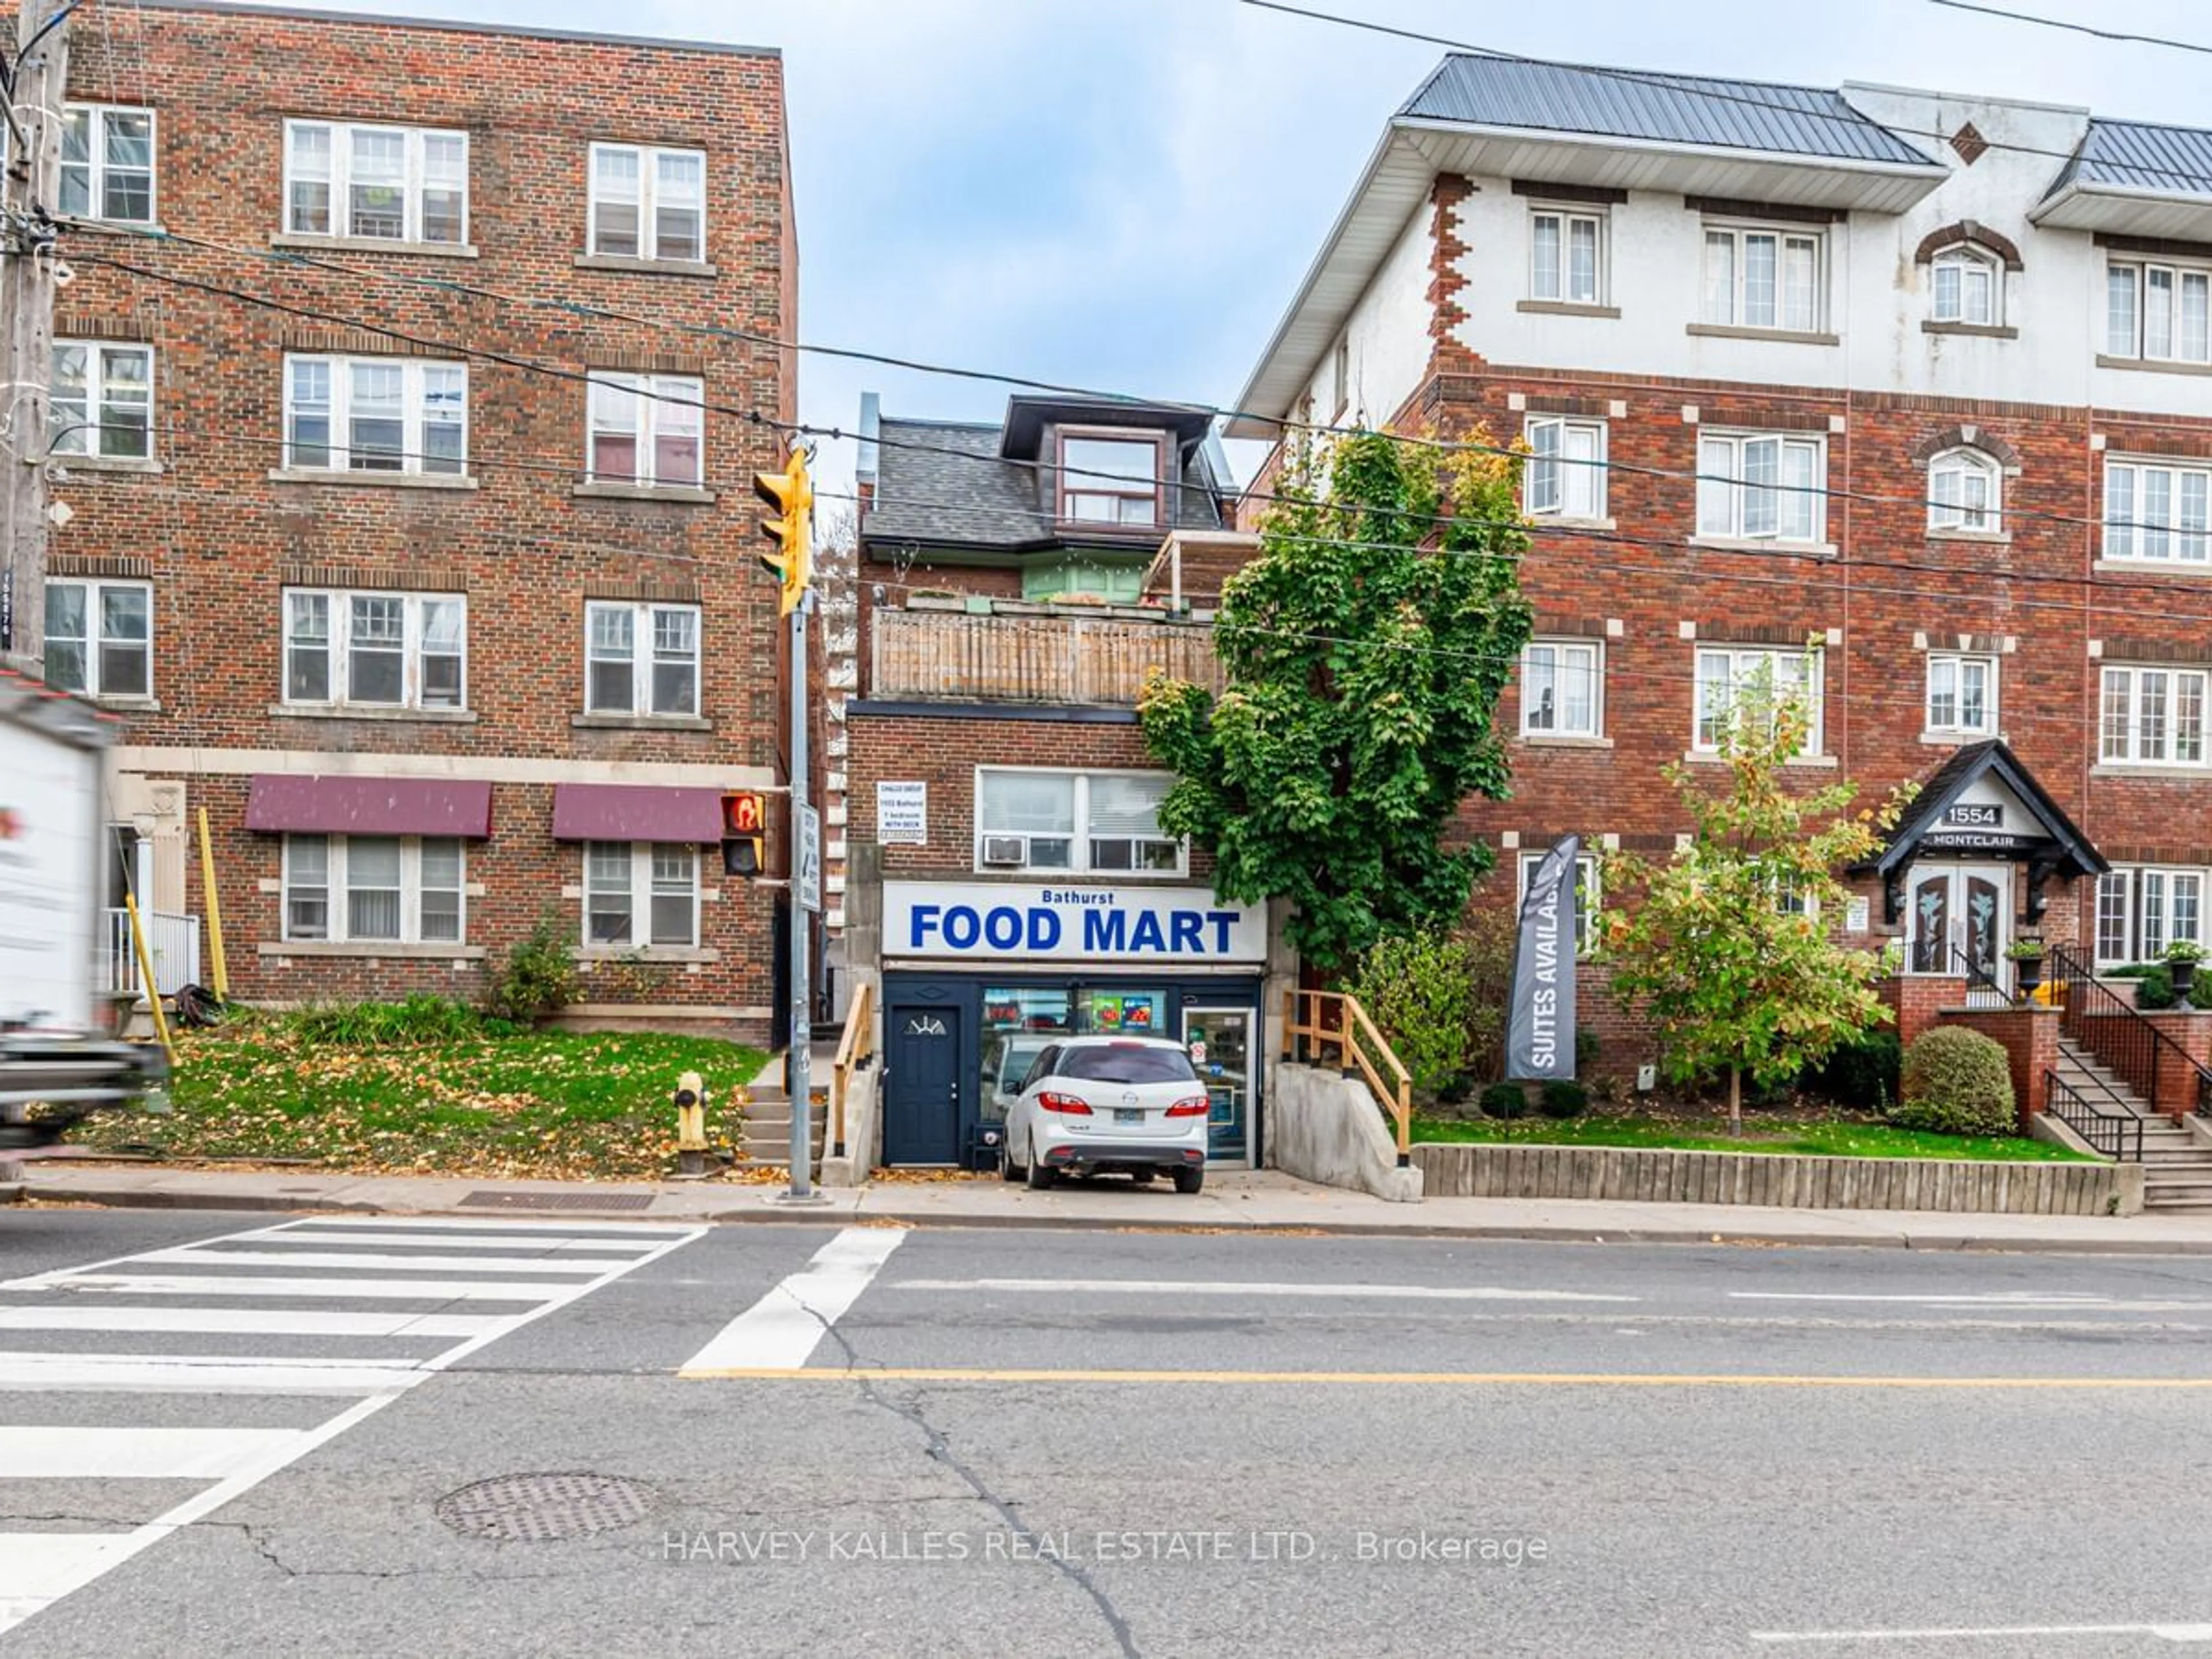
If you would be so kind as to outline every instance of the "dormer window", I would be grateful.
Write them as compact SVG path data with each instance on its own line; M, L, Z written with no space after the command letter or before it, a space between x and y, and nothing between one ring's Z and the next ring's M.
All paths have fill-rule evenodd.
M2002 268L1996 259L1972 247L1960 245L1940 252L1933 261L1933 318L1938 322L1995 326L2002 322Z
M1060 441L1059 516L1063 522L1132 529L1158 527L1163 520L1161 507L1164 452L1157 438L1063 434Z

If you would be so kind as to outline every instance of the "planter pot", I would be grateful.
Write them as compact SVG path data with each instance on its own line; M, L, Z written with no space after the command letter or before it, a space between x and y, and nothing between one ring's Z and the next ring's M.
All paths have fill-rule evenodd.
M2172 985L2179 1003L2185 1005L2191 989L2197 964L2192 961L2171 960L2166 964L2171 978Z
M2043 981L2044 959L2039 957L2014 959L2016 997L2023 1000L2032 997Z

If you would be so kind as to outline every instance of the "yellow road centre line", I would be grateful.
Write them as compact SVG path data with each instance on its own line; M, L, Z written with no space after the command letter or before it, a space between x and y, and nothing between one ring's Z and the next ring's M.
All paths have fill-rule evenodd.
M1562 1386L1653 1388L1756 1388L1991 1390L2212 1390L2212 1377L1960 1377L1828 1375L1219 1370L1204 1370L1026 1369L890 1366L877 1368L685 1368L678 1376L690 1380L851 1382L878 1381L1014 1383L1204 1384L1364 1386Z

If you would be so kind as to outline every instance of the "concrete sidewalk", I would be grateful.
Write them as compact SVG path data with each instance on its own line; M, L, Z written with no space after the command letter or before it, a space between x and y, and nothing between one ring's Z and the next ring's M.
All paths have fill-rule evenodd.
M555 1214L673 1221L1243 1231L1621 1243L1732 1243L2048 1252L2212 1255L2212 1216L2110 1218L1790 1209L1729 1206L1458 1198L1396 1205L1350 1191L1310 1185L1274 1171L1212 1174L1199 1196L1110 1181L1037 1193L989 1178L884 1182L828 1193L816 1207L778 1204L779 1188L725 1182L595 1183L238 1171L46 1158L22 1163L19 1192L0 1185L0 1205L17 1200L122 1206L320 1212L549 1216Z

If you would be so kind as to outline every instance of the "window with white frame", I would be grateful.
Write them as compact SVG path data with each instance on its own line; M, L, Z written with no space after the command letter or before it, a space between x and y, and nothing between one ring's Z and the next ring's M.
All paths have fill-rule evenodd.
M1994 326L2002 322L2002 265L1992 255L1963 244L1943 250L1932 261L1934 321Z
M2107 459L2106 464L2103 555L2106 558L2204 563L2212 550L2212 465L2200 462L2151 462Z
M1826 443L1820 437L1772 434L1705 433L1698 439L1698 534L1707 537L1818 544L1825 536Z
M702 262L706 258L704 229L706 157L702 151L594 143L590 149L589 252L595 255L674 262Z
M2204 670L2108 665L2102 669L2100 726L2100 759L2106 763L2201 766L2207 763L2207 673Z
M467 446L467 368L465 364L407 359L289 356L284 362L285 467L294 470L454 476L465 472Z
M58 206L63 215L125 223L153 224L155 213L155 115L150 108L99 105L68 105L64 112Z
M468 228L468 137L464 131L289 119L285 125L286 230L293 234L335 236L404 243L459 246L466 243Z
M592 481L676 488L697 488L702 483L703 383L698 377L595 372L589 377L587 399L587 470Z
M1924 728L1931 734L1989 737L1997 731L1997 665L1995 657L1937 651L1928 655Z
M1523 736L1597 738L1602 732L1602 646L1591 641L1538 640L1524 647L1522 660L1521 728Z
M2203 908L2205 871L2190 868L2117 867L2099 877L2094 951L2099 966L2155 960L2176 940L2204 945Z
M1576 862L1577 908L1576 917L1577 955L1588 956L1594 947L1595 915L1599 908L1599 861L1596 854L1578 854ZM1547 854L1542 852L1522 851L1517 862L1516 908L1525 901L1530 881Z
M1808 728L1799 754L1818 754L1822 744L1822 686L1817 655L1808 652L1763 647L1700 647L1696 653L1696 711L1692 747L1698 751L1717 752L1732 729L1741 705L1753 698L1765 702L1770 720L1784 704L1795 702L1801 705Z
M2212 270L2147 261L2115 259L2107 264L2107 356L2200 364L2212 362Z
M1818 332L1822 323L1824 234L1811 229L1707 223L1705 232L1703 320L1708 325L1802 332Z
M596 601L586 604L586 713L627 715L696 716L699 713L700 654L700 611L693 605Z
M1152 527L1161 523L1162 476L1166 460L1162 445L1154 437L1127 438L1063 434L1059 443L1060 519L1069 522L1128 528Z
M1530 220L1531 249L1530 297L1535 301L1595 306L1603 303L1606 215L1585 209L1533 205Z
M1777 914L1813 920L1818 916L1818 896L1793 875L1785 872L1774 876L1771 882Z
M978 869L1175 874L1184 869L1184 844L1161 831L1157 812L1174 779L1158 773L1054 771L986 768L977 772L976 857Z
M689 844L596 842L585 843L584 944L595 948L695 947L698 942L700 889L697 849Z
M1932 532L1995 532L2001 526L2002 468L1995 459L1972 448L1955 448L1936 455L1929 464L1928 525Z
M459 838L293 834L284 838L283 865L283 938L288 940L344 943L459 945L465 940L465 896L464 844Z
M1607 428L1604 421L1534 416L1527 422L1526 434L1530 451L1524 479L1525 511L1531 516L1593 520L1604 519L1607 509Z
M149 346L57 340L53 347L48 425L49 450L57 455L109 459L146 459L150 453L153 349Z
M290 589L284 593L284 703L307 707L458 710L465 707L466 600L457 595Z
M145 582L52 579L46 586L46 679L53 687L95 697L148 697L151 696L151 587Z

